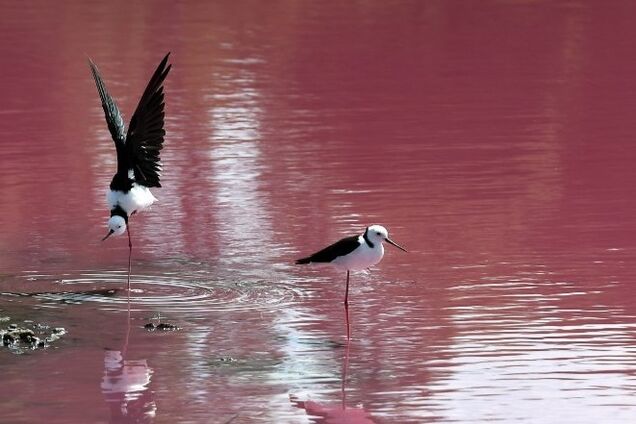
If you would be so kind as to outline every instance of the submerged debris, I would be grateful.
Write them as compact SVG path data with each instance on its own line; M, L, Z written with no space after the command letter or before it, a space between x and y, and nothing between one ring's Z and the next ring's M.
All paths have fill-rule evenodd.
M156 326L157 331L158 330L163 331L170 331L179 330L181 329L177 326L172 324L166 323L161 323Z
M176 331L181 330L181 328L175 325L167 323L160 323L156 325L151 322L144 325L144 328L149 331Z
M66 330L61 327L51 328L47 325L30 321L25 321L20 326L16 323L10 323L5 327L0 327L0 338L2 342L2 346L17 354L21 354L28 350L33 350L47 347L65 334Z
M177 331L182 329L175 325L167 323L161 322L162 319L160 311L150 322L144 325L144 329L151 331ZM158 324L153 324L152 320L157 320Z

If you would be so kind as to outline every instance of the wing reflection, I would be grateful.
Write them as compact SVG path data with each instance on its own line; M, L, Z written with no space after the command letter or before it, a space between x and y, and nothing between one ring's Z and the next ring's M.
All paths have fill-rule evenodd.
M126 335L124 345L121 350L106 350L104 356L104 373L101 384L101 390L111 413L110 423L153 423L157 408L152 393L149 387L153 370L148 365L146 359L126 359L130 329L130 309L128 313Z

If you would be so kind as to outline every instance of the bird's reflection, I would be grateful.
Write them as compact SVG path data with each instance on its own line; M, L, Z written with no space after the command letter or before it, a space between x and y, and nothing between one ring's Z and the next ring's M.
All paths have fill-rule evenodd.
M101 384L101 390L111 413L111 423L152 423L156 414L156 404L149 386L153 372L145 359L127 359L128 344L130 332L130 306L129 306L126 325L126 334L124 344L121 350L106 350L104 358L104 373Z
M355 407L347 406L346 397L346 387L349 359L350 347L351 343L347 343L343 360L341 376L341 401L338 403L321 403L309 400L302 401L292 397L291 400L295 407L304 409L310 417L314 418L316 423L333 424L373 424L375 423L368 412L362 407Z

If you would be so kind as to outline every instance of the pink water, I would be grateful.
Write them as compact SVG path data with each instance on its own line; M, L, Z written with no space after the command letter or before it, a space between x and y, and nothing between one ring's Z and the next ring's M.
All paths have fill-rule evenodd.
M129 118L152 70L168 50L175 67L167 80L167 131L164 175L156 207L131 221L134 241L132 308L128 319L125 295L80 297L75 303L54 294L31 297L0 296L0 315L67 328L68 334L47 350L16 354L0 350L0 421L10 423L482 423L632 423L636 418L636 308L632 265L636 260L636 78L636 5L629 1L378 1L308 2L284 1L154 2L132 4L128 2L4 3L0 20L0 199L0 292L61 292L124 287L128 245L123 237L102 243L107 215L103 195L114 170L115 156L85 56L95 60L125 115ZM345 276L332 270L296 267L292 260L374 223L384 224L409 254L388 247L385 259L369 273L353 274L351 290L352 342L346 349L342 304ZM182 330L168 333L147 332L142 326L159 315Z

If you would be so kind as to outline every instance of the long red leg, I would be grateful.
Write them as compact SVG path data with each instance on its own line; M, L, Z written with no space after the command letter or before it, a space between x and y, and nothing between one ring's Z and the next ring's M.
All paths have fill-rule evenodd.
M126 228L127 230L129 244L129 248L128 269L127 288L128 296L128 300L130 300L130 292L131 284L130 286L131 266L132 246L131 236L130 233L129 226L128 224Z
M348 304L348 297L349 283L349 279L350 271L348 270L347 269L346 287L345 293L344 304L346 307Z
M349 318L348 299L349 279L350 273L348 269L347 272L346 287L344 303L345 313L345 319L347 331L347 340L350 340L350 327Z

